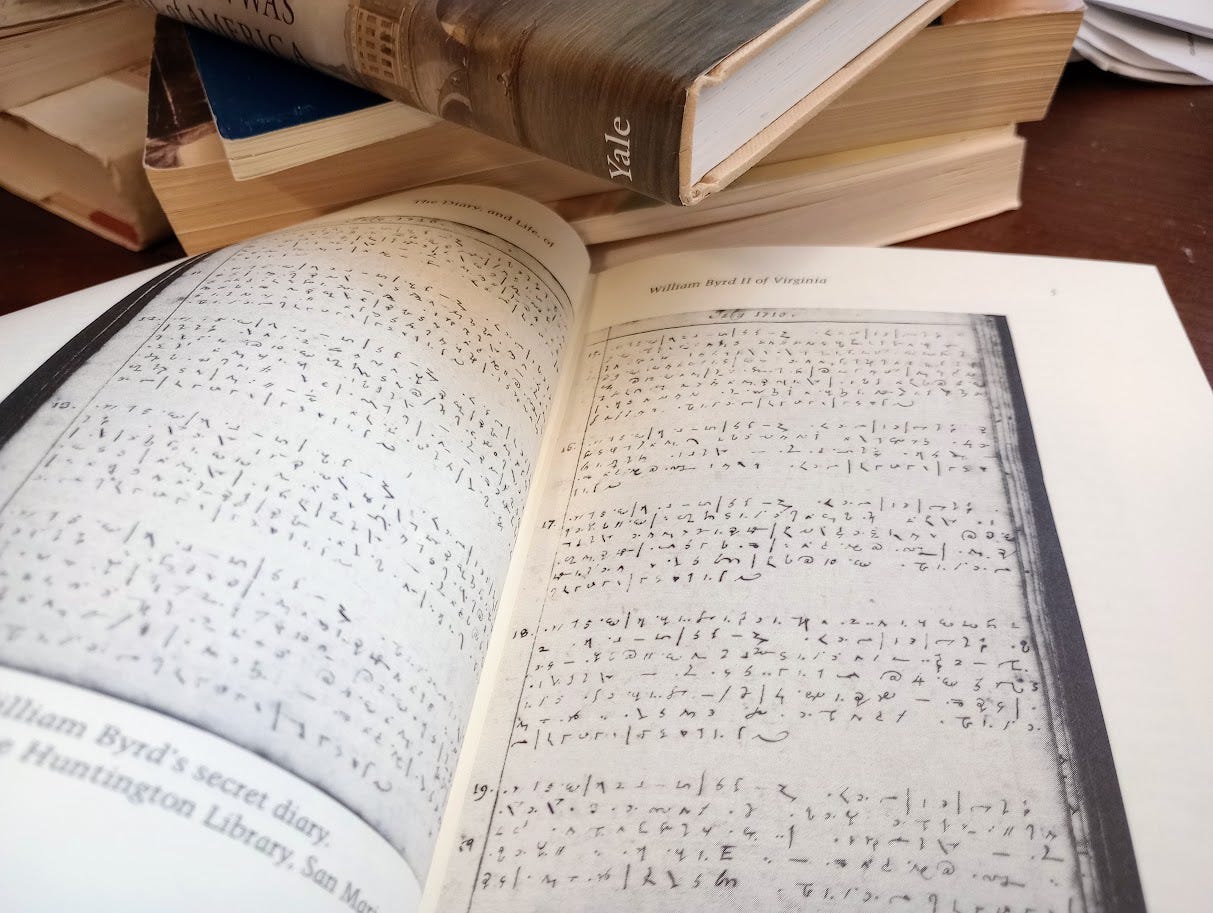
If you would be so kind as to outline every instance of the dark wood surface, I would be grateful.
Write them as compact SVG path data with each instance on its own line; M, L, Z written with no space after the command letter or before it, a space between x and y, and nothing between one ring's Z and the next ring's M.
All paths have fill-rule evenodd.
M1213 378L1213 87L1176 87L1142 83L1104 73L1087 63L1068 65L1046 120L1019 127L1028 144L1020 210L908 242L905 246L1049 255L1150 263L1157 266L1208 377Z
M1170 87L1144 84L1105 74L1086 64L1069 65L1046 121L1020 127L1028 142L1022 209L910 242L909 246L1006 252L1134 261L1157 264L1207 375L1213 371L1213 88ZM130 253L10 195L0 192L0 314L182 256L176 242L166 242L139 254Z

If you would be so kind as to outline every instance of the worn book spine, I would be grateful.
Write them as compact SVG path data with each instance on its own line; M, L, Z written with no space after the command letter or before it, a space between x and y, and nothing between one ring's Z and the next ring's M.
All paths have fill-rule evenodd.
M140 63L0 113L0 160L6 163L0 175L0 187L129 250L140 250L169 233L169 224L153 192L143 166L148 68Z
M739 5L721 0L691 4L670 0L610 4L529 0L504 4L473 0L354 0L338 4L323 0L189 0L138 0L164 14L334 74L431 113L669 203L685 199L687 189L681 175L687 93L698 78L741 47L823 0L787 0Z

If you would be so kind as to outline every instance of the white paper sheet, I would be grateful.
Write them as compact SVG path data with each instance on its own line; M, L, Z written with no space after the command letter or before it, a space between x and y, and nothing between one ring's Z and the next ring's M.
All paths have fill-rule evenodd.
M1206 0L1093 0L1097 5L1106 7L1142 17L1170 27L1213 39L1213 5Z
M1178 69L1189 72L1208 81L1213 81L1213 39L1187 33L1126 14L1092 5L1086 11L1080 32L1090 42L1106 52L1120 57L1128 63L1145 66L1121 51L1121 44L1136 49L1148 57L1162 62L1165 68ZM1086 32L1092 28L1119 41L1120 45L1102 46Z

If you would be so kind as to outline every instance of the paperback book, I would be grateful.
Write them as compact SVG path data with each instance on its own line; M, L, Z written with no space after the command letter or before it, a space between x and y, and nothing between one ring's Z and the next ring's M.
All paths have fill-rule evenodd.
M145 62L106 75L0 113L0 186L96 234L134 251L170 234L169 224L149 184L143 164L149 68Z

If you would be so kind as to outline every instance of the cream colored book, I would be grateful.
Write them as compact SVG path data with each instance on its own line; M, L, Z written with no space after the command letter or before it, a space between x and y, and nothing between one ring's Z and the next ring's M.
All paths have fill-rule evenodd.
M1213 587L1213 395L1151 266L897 249L731 247L644 259L594 273L578 235L544 205L491 188L451 186L400 194L0 319L0 458L0 842L6 909L432 913L1045 910L1108 913L1200 909L1213 887L1202 837L1213 814L1213 730L1200 720L1213 677L1206 655Z
M666 206L635 195L610 192L548 204L569 223L588 246L597 266L614 265L643 256L738 243L883 245L934 232L1018 207L1025 143L1010 126L759 166L692 210Z
M169 234L170 228L142 168L148 71L145 63L102 76L83 84L0 113L0 186L126 248L138 250Z
M958 0L933 27L925 29L847 92L766 156L765 163L922 137L1042 119L1045 115L1084 13L1081 0Z
M53 2L43 7L47 17L38 21L38 3L20 3L0 7L0 13L9 16L7 34L0 35L0 112L83 83L133 64L145 64L149 58L155 17L150 11L119 2L74 4Z

